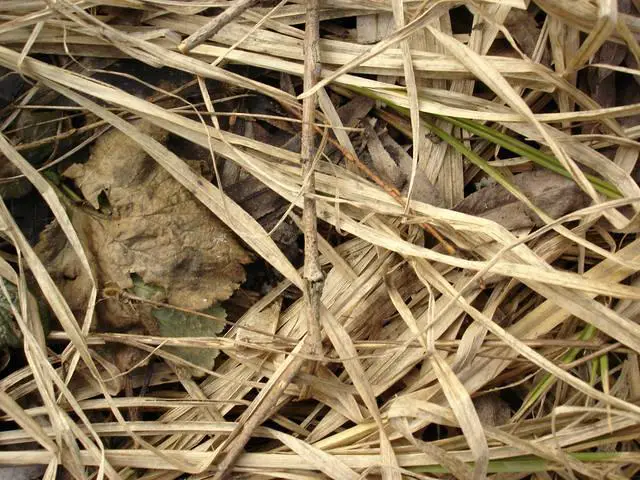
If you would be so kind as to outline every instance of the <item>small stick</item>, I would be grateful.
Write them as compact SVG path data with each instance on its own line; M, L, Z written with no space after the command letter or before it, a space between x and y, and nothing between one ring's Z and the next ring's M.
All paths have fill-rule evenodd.
M324 279L320 264L318 247L317 216L315 194L315 176L313 171L315 154L315 117L317 98L316 94L306 97L303 101L301 139L301 150L302 178L306 180L303 186L303 216L302 220L304 239L304 267L303 274L304 284L305 310L307 318L308 332L311 342L312 354L316 354L322 351L322 344L320 324L320 308ZM318 44L319 40L318 0L307 0L304 46L304 76L303 87L305 91L311 89L317 82L319 78L320 68ZM300 397L308 396L309 388L304 387ZM312 364L309 369L312 373L318 364Z
M225 26L239 16L246 10L250 8L257 3L257 0L235 0L232 5L223 12L210 20L208 23L201 27L181 42L178 48L184 55L194 48L200 45L212 37Z
M338 148L345 158L350 161L375 183L382 188L398 202L402 206L406 205L399 190L394 186L387 183L383 180L370 168L337 141L332 139L328 140L337 148ZM447 251L451 255L456 254L456 249L432 226L427 223L420 223L421 227L432 235Z
M313 347L310 342L310 336L305 336L287 358L282 362L269 380L267 384L237 421L238 425L218 448L216 457L226 450L227 452L220 462L216 465L217 471L212 480L223 480L229 478L234 464L243 451L246 444L251 438L253 431L278 409L278 401L306 361L304 353L309 351Z
M404 207L405 203L399 190L394 186L387 183L378 175L355 155L343 146L335 139L329 137L328 141L339 150L346 160L351 162L369 178L395 199L400 205ZM427 223L421 223L420 226L434 237L446 250L450 255L454 255L457 249L448 241L432 226ZM284 109L299 118L299 114L287 105L279 103ZM321 128L317 125L313 126L317 132L322 133Z
M235 430L218 449L220 453L227 449L226 454L219 464L214 480L227 479L233 466L257 427L278 410L278 401L294 377L304 366L306 361L300 353L309 353L313 355L321 351L320 309L322 288L324 280L319 260L317 233L317 219L315 197L315 184L313 171L314 159L314 121L316 106L316 95L310 95L303 100L303 108L301 140L301 156L303 168L303 178L307 179L304 189L303 231L305 240L304 285L305 312L308 320L308 333L288 358L284 361L270 379L268 384L239 419L239 429ZM305 57L304 80L304 90L311 88L317 83L319 75L319 57L318 53L319 33L318 0L308 0L307 4L304 47ZM304 386L299 396L304 398L308 393L308 387ZM314 363L310 370L314 370L318 363Z

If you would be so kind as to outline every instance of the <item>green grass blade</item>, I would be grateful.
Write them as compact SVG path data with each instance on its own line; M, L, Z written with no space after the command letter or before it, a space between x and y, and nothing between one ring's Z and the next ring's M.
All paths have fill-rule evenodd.
M539 150L498 130L471 120L442 116L441 118L476 135L500 146L512 152L524 157L541 166L568 178L572 178L570 173L566 170L554 156L546 154ZM589 174L585 174L586 178L590 181L596 190L610 198L614 199L623 197L615 187L605 180Z
M563 176L572 179L571 175L554 156L546 154L535 148L495 129L471 120L444 116L436 116L456 126L498 145L507 150L524 157L541 166ZM497 169L490 166L487 161L465 146L463 142L438 127L434 123L429 121L422 115L423 124L444 141L461 153L470 161L481 169L510 191L513 187L509 188L504 184L510 185L502 176ZM405 107L401 106L367 88L350 86L346 89L380 101L402 115L407 117L409 110ZM616 187L605 180L589 174L585 174L586 178L591 182L595 190L612 199L622 198L621 194Z
M562 465L554 464L547 460L532 456L520 456L502 460L489 460L488 473L527 473L542 472L564 468ZM576 452L567 454L579 461L587 463L618 462L623 459L628 460L628 452ZM419 473L449 473L442 465L426 465L424 466L410 467L410 470Z
M518 421L539 399L547 391L555 384L556 378L547 373L537 385L530 391L522 405L516 414L513 416L512 421ZM573 347L568 350L563 356L561 360L562 364L567 364L573 362L581 351L581 348ZM584 341L588 341L593 338L597 330L591 325L587 325L580 334L579 340Z

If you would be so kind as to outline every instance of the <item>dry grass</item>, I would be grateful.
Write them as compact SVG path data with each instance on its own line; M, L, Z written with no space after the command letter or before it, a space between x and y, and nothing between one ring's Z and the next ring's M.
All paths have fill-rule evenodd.
M0 65L33 82L30 90L5 112L3 130L38 91L53 90L96 119L93 128L109 126L127 134L282 276L282 283L252 304L223 338L210 340L92 332L91 326L101 286L93 283L85 317L79 322L3 202L0 206L0 230L19 255L0 258L0 274L20 288L13 312L24 337L26 367L0 379L0 407L5 413L0 440L0 464L43 464L50 479L63 467L74 477L173 479L186 472L198 479L228 473L237 478L339 479L382 478L479 478L501 473L507 478L630 478L640 470L640 328L638 317L640 253L639 188L632 175L638 159L640 127L618 121L640 113L640 103L604 108L577 87L576 74L587 67L639 75L640 71L605 63L586 67L606 40L623 45L639 61L640 18L618 11L616 0L534 0L543 25L532 52L523 53L505 21L510 10L526 7L524 0L500 1L367 2L340 0L320 2L319 19L334 25L354 17L371 28L371 19L389 17L393 25L389 34L372 45L339 39L324 29L319 43L320 81L298 95L226 67L237 65L259 68L273 76L304 77L303 30L305 3L282 3L273 8L253 7L186 55L177 49L181 41L207 23L206 6L227 7L234 2L146 0L5 0L0 3ZM325 275L319 311L323 351L309 347L305 279L261 225L221 190L200 177L180 157L130 123L135 117L144 119L233 162L295 206L291 215L314 203L318 217L348 238L338 245L319 237L320 264ZM237 91L270 97L292 116L291 129L299 129L303 99L317 94L316 124L346 161L336 164L323 156L315 159L219 128L214 111L204 79L213 79ZM335 93L373 97L384 110L378 115L413 140L409 195L394 195L359 165L358 153L330 98ZM555 219L513 185L511 168L536 162L525 152L516 162L491 162L495 142L473 141L457 120L529 140L586 193L591 206ZM173 108L155 98L139 98L100 81L81 62L90 57L128 59L184 71L200 82L207 111L194 117L195 107ZM511 231L491 220L453 210L480 171L501 184L536 214L542 227ZM93 352L93 345L128 344L160 359L145 397L125 395L120 372L106 371ZM0 150L39 191L62 227L89 278L94 278L91 263L55 189L1 133ZM162 346L208 346L224 352L224 360L200 379L180 379L172 365L185 362ZM60 356L48 349L33 298L26 292L26 271L33 275L61 328L49 337L67 346ZM418 168L444 196L440 208L412 199ZM226 473L216 470L228 447L241 432L253 439ZM463 3L472 14L474 28L453 34L449 13ZM130 8L138 17L132 26L126 16L109 18L98 5ZM521 411L508 411L495 397L504 391L524 402ZM519 54L487 55L497 37ZM425 242L423 223L435 228L445 243ZM36 54L60 54L67 63L60 67ZM151 413L147 421L128 419L130 408ZM449 429L440 439L426 434L433 424ZM482 400L504 417L496 423L481 405ZM296 294L283 310L278 309L286 291ZM140 388L144 374L135 371L129 381ZM593 134L570 134L588 123ZM308 188L308 161L315 178L313 189ZM546 52L553 58L552 66L542 60ZM551 98L555 109L543 109Z

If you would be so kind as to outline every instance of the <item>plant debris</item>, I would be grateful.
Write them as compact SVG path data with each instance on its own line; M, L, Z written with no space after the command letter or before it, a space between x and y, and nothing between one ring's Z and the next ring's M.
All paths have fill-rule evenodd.
M178 338L183 337L215 337L223 330L226 314L223 308L218 306L205 309L202 313L220 318L215 320L197 315L187 313L169 308L156 308L152 309L152 315L157 322L159 334L164 337ZM176 354L186 361L207 370L212 370L219 352L218 350L210 348L167 347L167 351ZM204 371L194 368L189 368L189 373L195 376L204 376Z
M46 338L31 307L24 322L0 303L0 340L0 432L0 469L19 460L47 478L163 479L196 478L334 479L637 478L640 473L640 277L639 0L486 0L411 2L325 2L122 0L2 0L0 8L0 177L0 207L0 277L14 285L24 286L57 317Z
M586 206L590 203L588 196L578 188L574 182L561 176L545 170L536 170L514 175L512 182L517 187L536 205L552 217L557 218ZM539 217L500 185L496 184L482 188L467 197L456 206L456 210L465 213L473 214L496 222L510 230L540 226L545 225Z
M97 139L87 163L71 165L63 175L73 180L89 205L70 207L72 223L85 243L87 252L95 265L95 275L101 288L133 289L133 275L139 276L145 284L161 287L162 293L152 299L186 309L205 310L228 298L246 277L242 266L251 260L232 232L152 159L131 139L117 130L112 130ZM83 309L88 299L88 282L76 261L75 255L57 227L53 224L43 234L37 248L39 254L55 278L73 310L77 312ZM97 305L100 329L123 331L142 326L151 334L158 331L144 309L123 303L118 297L105 299ZM137 128L164 143L168 137L166 132L145 122L138 122Z
M22 346L22 335L16 323L13 311L13 308L16 308L17 296L17 290L16 286L4 280L0 280L3 282L9 296L8 298L3 292L0 292L0 350L5 350L8 348L18 348Z

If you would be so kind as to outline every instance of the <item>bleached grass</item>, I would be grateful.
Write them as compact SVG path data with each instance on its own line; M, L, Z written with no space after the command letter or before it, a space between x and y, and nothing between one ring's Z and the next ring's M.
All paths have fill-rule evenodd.
M640 326L636 323L640 286L635 278L640 267L639 210L640 189L630 175L638 159L638 127L624 129L616 120L640 112L640 104L603 109L576 87L574 74L606 40L623 43L638 57L639 18L617 12L615 0L586 1L535 0L547 16L539 46L551 45L556 71L529 57L487 56L496 36L511 37L502 23L511 8L525 7L519 0L465 2L474 15L475 28L464 37L453 35L447 13L460 2L323 2L320 19L393 13L395 33L372 45L325 38L320 41L321 81L298 96L224 69L224 62L254 66L299 77L303 75L302 31L291 26L301 22L305 4L286 4L271 11L254 7L186 56L177 51L179 41L207 22L201 11L208 6L227 7L228 1L184 3L161 0L0 2L0 65L34 82L32 89L51 89L130 137L285 278L282 283L251 307L223 339L174 339L90 333L95 303L100 293L95 284L83 323L78 324L60 292L2 202L0 206L0 230L19 252L18 264L0 258L0 274L20 287L14 314L23 333L29 367L0 380L0 408L20 429L0 432L0 445L27 448L20 451L0 451L0 464L47 464L50 479L61 464L77 477L175 479L182 473L215 474L220 444L242 424L212 419L210 406L226 419L254 412L303 348L307 326L302 298L274 316L275 334L263 331L255 320L288 289L303 287L302 277L259 223L211 183L205 182L178 156L134 127L130 118L141 117L240 166L298 208L302 208L303 175L299 154L202 124L180 109L169 109L93 79L89 71L66 69L33 58L38 52L83 57L132 58L156 66L166 66L266 96L299 113L303 96L318 93L321 124L329 125L344 150L356 153L327 94L332 85L363 93L409 111L407 125L414 142L412 168L426 170L450 207L464 194L464 157L479 156L464 139L456 149L425 135L421 114L448 116L521 135L537 142L592 199L592 206L561 219L550 218L513 187L497 166L485 169L534 210L547 226L540 232L511 232L491 221L409 199L402 206L383 189L347 168L320 160L316 166L315 195L318 217L352 238L337 247L320 238L321 263L326 272L320 312L324 347L317 370L302 372L287 385L269 424L250 433L269 441L240 455L233 469L237 477L358 479L364 476L440 475L445 467L459 478L484 478L488 472L575 472L588 477L630 478L640 461L636 443L640 421ZM157 345L211 345L228 356L219 367L172 398L123 396L120 383L94 361L92 344L121 341L176 364L182 361ZM531 395L532 414L521 421L494 426L485 423L471 401L481 392L510 388L518 384ZM0 150L38 190L48 204L91 279L91 266L61 201L45 179L2 134ZM51 337L68 343L64 355L52 366L23 270L30 269L63 330ZM105 22L95 12L99 2L140 10L145 27ZM583 121L597 122L604 132L597 140L618 150L613 161L599 152L589 136L569 135L565 127ZM422 246L426 221L456 246L455 254ZM462 429L458 437L426 442L419 438L423 429L433 423ZM128 422L122 412L130 406L163 412L158 421ZM558 112L535 112L536 96L551 94L558 100ZM571 347L593 355L570 369L561 358ZM178 380L170 368L159 368L150 380L151 388ZM491 100L474 97L474 82L480 80L495 94ZM581 260L562 270L555 261L577 249ZM610 201L594 187L593 174L620 198ZM461 132L441 117L435 125L454 138ZM128 438L125 448L111 449L104 443L112 436ZM564 37L577 30L588 34L582 44L573 44ZM112 413L115 423L86 415L96 409ZM615 231L629 234L622 247L612 240ZM384 82L393 76L403 78L406 88ZM33 392L41 403L27 405L22 401ZM292 402L304 390L310 401ZM145 381L134 373L131 380L138 387ZM553 387L553 405L543 395Z

